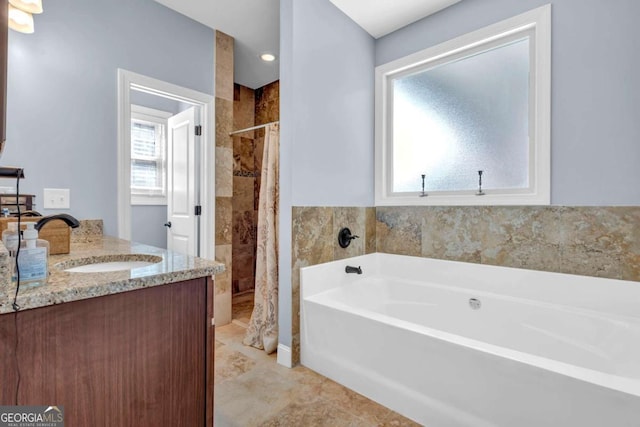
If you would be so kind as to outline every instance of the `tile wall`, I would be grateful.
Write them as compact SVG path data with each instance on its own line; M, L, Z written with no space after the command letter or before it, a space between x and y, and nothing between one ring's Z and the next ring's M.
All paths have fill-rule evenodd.
M375 252L376 248L376 231L375 208L367 207L294 207L292 214L292 335L292 360L294 364L299 362L300 339L299 330L299 298L300 283L299 274L300 268L308 266ZM342 249L338 244L337 239L338 233L342 227L349 227L353 235L358 235L359 239L353 240L350 246Z
M215 276L215 298L214 305L216 325L223 325L231 322L231 281L233 268L232 259L232 207L233 185L233 141L229 134L233 129L233 109L234 89L233 85L234 63L234 39L222 32L216 30L215 35L215 121L216 125L215 134L215 168L216 213L215 218L215 246L216 260L225 264L226 268L225 272Z
M257 203L264 133L252 132L229 136L232 131L276 120L279 116L279 85L277 81L256 90L234 84L234 39L225 33L215 31L215 98L216 190L215 241L216 259L226 265L225 273L215 276L215 301L216 325L224 325L231 322L232 294L252 289L254 281L257 210Z
M294 207L292 213L292 309L293 363L299 362L299 268L375 251L503 266L636 281L640 282L640 207L563 207L559 206L523 207L494 206L484 207L388 207L366 208L318 207ZM337 245L337 233L341 226L348 226L354 233L365 236L345 251Z
M233 174L233 198L232 202L233 214L233 226L232 255L234 262L232 276L232 290L233 294L245 292L254 288L255 272L256 232L255 195L256 177L260 174L260 169L256 167L255 135L257 131L249 131L233 136L233 157L234 161ZM255 91L247 87L234 84L234 102L233 121L235 130L243 129L255 126Z
M255 261L259 196L262 159L264 144L264 129L233 135L233 188L232 211L232 256L233 260L232 283L232 294L243 293L254 289L255 275ZM236 84L234 86L234 97L233 120L234 129L238 130L279 120L279 82L277 81L255 90Z

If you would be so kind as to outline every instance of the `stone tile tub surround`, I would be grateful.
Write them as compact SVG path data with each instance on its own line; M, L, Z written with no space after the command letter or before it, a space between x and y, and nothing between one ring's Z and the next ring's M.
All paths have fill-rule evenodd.
M376 208L322 207L293 207L292 212L292 336L293 363L299 363L299 268L368 253L378 252L434 258L520 268L636 281L640 281L640 207L488 206L457 206L453 207L380 207ZM337 244L337 232L343 226L348 226L353 232L365 238L356 240L347 250L342 250Z
M376 245L375 238L376 231L375 216L375 208L368 207L293 207L292 216L292 324L293 336L292 349L292 359L294 363L299 363L299 312L300 296L299 291L300 279L299 268L375 252ZM353 240L349 247L345 248L339 247L337 239L339 230L344 227L349 227L353 234L358 235L358 239Z
M378 252L409 255L529 269L636 281L640 281L640 207L567 207L551 206L545 207L531 206L527 207L380 207L376 209L376 239Z

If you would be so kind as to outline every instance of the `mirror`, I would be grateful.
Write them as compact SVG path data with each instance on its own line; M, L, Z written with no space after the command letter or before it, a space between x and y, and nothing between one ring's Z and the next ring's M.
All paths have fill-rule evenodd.
M546 6L376 68L376 97L377 106L376 127L376 204L549 204L549 177L550 55L549 33L550 8Z

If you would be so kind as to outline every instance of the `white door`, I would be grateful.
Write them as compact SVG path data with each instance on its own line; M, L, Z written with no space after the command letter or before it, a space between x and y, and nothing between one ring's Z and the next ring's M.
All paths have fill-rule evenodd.
M195 214L196 198L196 149L195 126L195 108L193 107L168 119L168 165L167 182L168 186L167 201L167 249L191 255L197 255L197 218Z

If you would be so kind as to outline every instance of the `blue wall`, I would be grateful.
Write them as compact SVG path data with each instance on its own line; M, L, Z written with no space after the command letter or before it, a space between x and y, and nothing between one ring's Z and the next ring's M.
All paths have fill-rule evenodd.
M281 98L280 219L280 261L279 319L280 342L286 345L291 344L291 206L308 205L372 206L374 199L373 183L374 103L374 39L328 1L308 0L281 0L281 85L280 94Z
M24 167L26 178L21 185L21 191L35 194L40 210L43 188L71 188L71 213L79 218L103 218L106 234L116 235L117 159L117 67L210 94L214 92L214 35L212 30L151 0L55 0L44 4L45 12L35 17L36 32L30 36L10 31L8 69L7 143L1 164Z
M636 0L558 0L552 2L552 118L551 123L552 205L640 205L640 121L637 116L640 109L640 51L637 46L640 35L637 19L640 15L640 2ZM548 3L548 0L465 0L451 7L382 38L376 41L376 65L382 64Z

